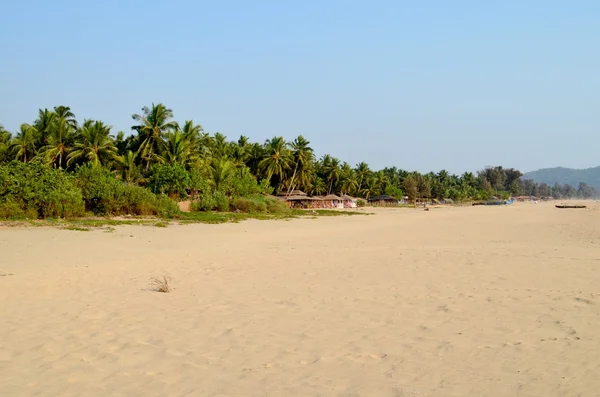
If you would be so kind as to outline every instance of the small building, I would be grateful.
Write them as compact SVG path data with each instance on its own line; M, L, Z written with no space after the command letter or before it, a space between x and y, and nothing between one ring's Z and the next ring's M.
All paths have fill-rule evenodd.
M379 195L381 196L377 196L369 198L369 203L374 206L382 206L387 207L398 206L400 201L396 198L392 196L386 195Z
M283 192L277 195L278 198L283 200L287 203L290 208L313 208L315 199L309 196L305 193L299 190L294 190L289 193Z
M341 197L343 208L357 208L358 206L358 199L348 195L342 195Z
M323 203L323 208L343 208L342 198L334 194L329 194L325 196L321 198L321 199Z

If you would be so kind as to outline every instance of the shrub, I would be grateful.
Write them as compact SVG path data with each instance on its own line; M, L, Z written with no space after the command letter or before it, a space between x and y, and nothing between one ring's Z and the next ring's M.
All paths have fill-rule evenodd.
M367 201L363 199L359 198L358 200L357 198L357 207L365 207L367 203Z
M84 214L84 208L81 190L76 186L74 178L61 170L46 166L37 160L29 163L15 162L0 166L0 198L1 214L3 218L27 217L33 218L60 217L76 217Z
M251 204L250 200L249 200L245 198L238 198L233 200L232 204L232 208L235 210L246 213L250 212L250 208Z
M256 197L242 198L236 198L232 203L232 208L241 212L248 213L267 213L267 204L264 197L260 196L254 196Z
M155 215L169 217L174 216L178 211L177 205L174 201L163 195L156 195L149 190L141 187L124 183L107 170L99 167L89 166L83 166L76 169L76 180L82 191L86 209L97 215Z
M167 165L159 164L152 167L148 179L148 186L153 193L158 194L165 194L174 197L187 197L187 191L190 189L192 181L190 175L183 166L177 165Z
M282 200L276 198L268 197L266 199L267 211L270 213L284 213L291 212L291 210L286 203Z

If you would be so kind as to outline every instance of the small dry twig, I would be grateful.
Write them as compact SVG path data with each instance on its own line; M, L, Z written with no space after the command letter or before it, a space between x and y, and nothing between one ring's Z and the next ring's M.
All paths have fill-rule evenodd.
M164 293L168 293L171 292L171 287L170 283L172 279L171 278L168 274L167 275L163 275L159 277L151 278L150 282L151 286L152 289L158 292Z

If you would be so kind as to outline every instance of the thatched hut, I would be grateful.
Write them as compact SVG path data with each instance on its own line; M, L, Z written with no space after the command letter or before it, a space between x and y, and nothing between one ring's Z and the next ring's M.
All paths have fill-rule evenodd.
M321 198L322 204L323 204L323 208L340 208L340 204L342 209L343 207L343 203L341 197L338 196L334 194L329 194Z
M396 206L400 205L398 199L392 196L388 195L379 195L381 196L377 196L369 198L369 203L374 206L383 206L388 207Z
M285 200L288 205L292 208L312 208L313 206L314 198L308 197L308 195L300 190L294 190L289 193L283 192L277 195L278 198Z
M342 195L341 197L343 208L357 208L358 206L358 199L348 195Z

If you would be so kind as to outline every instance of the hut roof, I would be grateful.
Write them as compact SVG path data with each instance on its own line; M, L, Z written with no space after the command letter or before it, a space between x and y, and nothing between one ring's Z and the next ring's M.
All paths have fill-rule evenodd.
M371 201L396 201L398 200L394 197L389 195L384 195L386 194L374 197L372 197L368 200Z
M323 200L339 200L342 199L338 196L334 194L330 194L323 197Z
M307 197L307 194L303 192L300 190L293 190L288 194L287 192L283 191L278 194L278 197L282 197L286 198L294 196L298 196Z
M357 199L353 197L346 194L343 195L342 194L340 198L344 200L355 200Z

